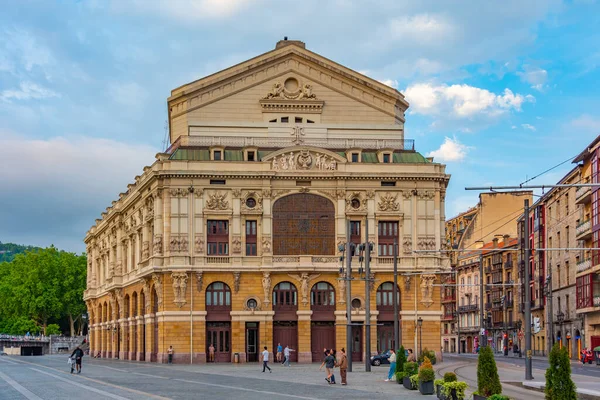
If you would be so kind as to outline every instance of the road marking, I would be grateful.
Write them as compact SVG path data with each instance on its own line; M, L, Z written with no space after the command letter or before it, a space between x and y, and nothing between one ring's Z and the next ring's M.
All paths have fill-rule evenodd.
M132 372L132 374L134 374L144 376L155 378L161 379L165 379L169 380L171 378L165 377L154 375L148 374L136 372Z
M132 372L131 370L121 369L116 368L107 366L99 365L95 365L95 366L112 370L133 374L144 376L161 379L171 379L167 377L166 377L149 374L142 373L138 372Z
M42 399L21 385L2 372L0 372L0 378L2 378L15 389L28 399L31 400L42 400Z
M90 391L112 398L118 400L128 400L127 398L120 396L89 386L84 385L68 379L52 374L51 373L34 368L29 368L35 371L52 377L67 383L71 385L77 386L86 390L86 391Z
M0 357L0 361L1 361L5 362L9 364L18 365L18 362L12 361L7 359L1 358Z
M188 383L192 383L209 386L224 388L234 390L244 391L263 394L274 395L283 397L287 397L300 399L313 400L318 400L317 398L307 397L300 396L275 392L251 389L247 388L237 387L229 385L222 385L218 384L195 381L180 379L174 379L175 381L179 381Z

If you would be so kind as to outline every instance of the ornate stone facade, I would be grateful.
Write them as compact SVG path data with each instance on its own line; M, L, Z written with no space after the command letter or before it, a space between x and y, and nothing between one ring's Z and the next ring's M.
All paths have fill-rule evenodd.
M389 285L393 280L393 242L400 244L398 263L403 345L416 348L414 297L418 298L417 315L424 319L423 346L438 348L440 339L440 317L439 288L415 276L411 286L408 273L434 277L448 266L447 258L437 253L422 255L412 249L438 250L442 242L444 205L441 195L450 180L444 166L419 155L410 140L404 139L404 119L408 104L401 93L305 49L301 42L281 41L275 50L221 72L173 90L168 101L171 147L142 171L88 232L85 239L89 255L88 286L84 296L92 318L90 334L92 352L119 355L122 359L164 362L169 344L174 344L176 362L205 362L208 341L229 340L217 356L220 361L230 361L237 352L242 362L253 357L246 345L246 329L259 329L261 342L270 347L286 334L299 361L308 362L325 347L345 347L345 313L347 284L361 305L353 310L353 322L365 321L365 283L369 292L372 311L372 349L393 347L388 338L393 311L389 307ZM338 244L346 243L346 222L352 222L352 243L372 241L371 276L359 275L357 255L353 259L353 281L341 280ZM104 327L118 322L120 335L109 336Z

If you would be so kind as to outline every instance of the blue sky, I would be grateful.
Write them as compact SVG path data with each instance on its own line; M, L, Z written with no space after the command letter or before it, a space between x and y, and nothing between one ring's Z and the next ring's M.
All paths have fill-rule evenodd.
M46 246L52 244L71 251L84 251L82 238L101 212L165 146L166 99L173 88L272 49L283 36L304 41L311 50L399 89L411 102L406 124L406 138L415 139L417 150L447 164L452 177L447 198L447 216L451 216L477 203L477 193L464 192L465 185L514 185L580 152L600 131L600 29L600 4L592 0L542 0L490 2L475 1L358 1L176 0L18 1L0 0L0 198L0 241ZM554 183L571 167L566 164L531 183Z

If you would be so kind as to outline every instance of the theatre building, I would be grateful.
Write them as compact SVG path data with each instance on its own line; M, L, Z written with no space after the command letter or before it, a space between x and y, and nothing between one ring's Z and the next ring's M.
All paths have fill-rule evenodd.
M88 278L85 298L89 313L91 351L103 357L165 363L169 346L173 346L175 363L207 363L210 345L214 345L216 362L256 362L264 345L272 351L279 342L296 350L291 358L300 362L321 361L323 348L346 348L346 281L340 273L340 245L346 243L349 222L351 243L373 242L370 276L365 276L357 250L352 255L352 346L349 350L354 360L365 359L365 300L367 292L371 306L371 348L373 352L395 347L393 329L393 246L398 243L399 313L402 345L415 349L426 348L440 352L440 274L450 266L447 258L439 253L444 235L444 198L449 178L443 165L421 155L404 135L405 114L409 105L400 92L308 50L301 41L282 40L269 52L173 90L168 100L170 148L156 157L96 221L85 237L88 256ZM432 250L424 254L412 250Z

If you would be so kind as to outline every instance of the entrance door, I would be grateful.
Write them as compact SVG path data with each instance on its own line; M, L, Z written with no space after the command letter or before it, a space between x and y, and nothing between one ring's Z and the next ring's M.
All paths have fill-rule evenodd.
M467 347L466 352L471 353L473 352L472 339L472 337L468 336L467 339Z
M361 326L352 326L352 361L362 361L362 356L363 352L362 343L363 342L362 338L363 334L362 335L363 327Z
M273 348L275 353L279 342L283 348L289 345L289 348L296 351L290 352L290 362L297 362L298 342L298 329L296 321L273 321Z
M377 325L377 350L379 354L388 350L389 349L397 350L394 343L394 339L393 322L383 322L383 325Z
M258 322L246 322L246 354L248 362L258 362L258 347L259 341L258 336L259 332L258 328L259 324Z
M206 352L208 355L211 342L215 349L215 362L231 362L231 352L230 348L231 344L231 327L229 322L207 322L207 335Z
M311 323L311 340L312 362L322 362L324 358L324 348L331 349L335 347L335 326L334 322L315 322L317 321Z

